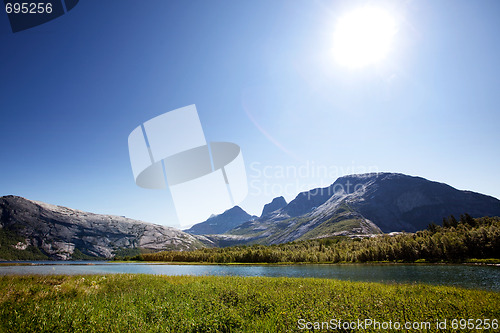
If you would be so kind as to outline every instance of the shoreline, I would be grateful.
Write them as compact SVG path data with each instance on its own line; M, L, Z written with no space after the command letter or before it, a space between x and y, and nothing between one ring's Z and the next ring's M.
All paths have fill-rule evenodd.
M296 266L319 265L379 265L482 265L487 266L500 267L500 259L471 259L471 260L460 262L438 262L418 261L410 262L398 261L394 262L384 261L362 262L289 262L265 263L243 263L239 262L227 263L201 262L175 262L153 261L137 261L105 260L74 261L70 260L59 260L47 261L43 260L39 261L34 260L30 261L0 261L0 267L5 266L32 266L55 265L98 265L121 264L163 265L197 265L201 266L205 265L226 266Z

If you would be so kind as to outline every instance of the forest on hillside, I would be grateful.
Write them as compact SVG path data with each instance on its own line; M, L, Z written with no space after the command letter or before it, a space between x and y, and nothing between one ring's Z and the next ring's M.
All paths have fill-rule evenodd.
M182 262L233 263L335 263L350 262L354 263L387 261L392 262L402 261L407 262L423 261L430 262L461 262L470 259L500 258L500 217L493 217L473 218L467 214L463 214L458 220L453 216L443 219L443 224L439 226L433 223L425 230L414 233L403 233L395 235L385 235L363 238L351 238L343 236L303 241L267 246L262 245L242 246L237 246L222 248L208 248L190 251L166 251L135 256L128 259L147 261Z

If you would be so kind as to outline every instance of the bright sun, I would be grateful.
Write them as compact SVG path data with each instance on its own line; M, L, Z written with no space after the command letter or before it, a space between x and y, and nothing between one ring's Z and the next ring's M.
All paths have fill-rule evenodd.
M393 38L396 32L396 26L394 18L387 12L381 9L373 7L362 7L351 12L340 18L335 29L334 38L334 55L339 64L353 68L357 68L362 67L376 63L385 58L390 50Z

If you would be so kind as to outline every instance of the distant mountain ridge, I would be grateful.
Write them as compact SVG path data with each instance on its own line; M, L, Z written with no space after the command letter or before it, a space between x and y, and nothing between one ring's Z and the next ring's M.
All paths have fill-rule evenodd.
M185 232L196 235L201 235L222 234L236 227L242 223L257 218L256 216L253 216L244 211L243 209L238 206L234 206L233 208L227 210L223 213L218 215L213 215L205 221L194 225L191 228L184 230Z
M24 251L29 248L34 248L37 252L53 259L65 260L72 259L75 255L99 258L111 258L121 250L146 249L157 251L166 249L187 250L203 247L212 242L201 236L194 236L173 228L149 223L118 216L95 214L59 206L52 205L15 196L0 197L0 231L3 235L2 240L9 241L8 237L13 236L20 239L16 244L2 244L12 251Z

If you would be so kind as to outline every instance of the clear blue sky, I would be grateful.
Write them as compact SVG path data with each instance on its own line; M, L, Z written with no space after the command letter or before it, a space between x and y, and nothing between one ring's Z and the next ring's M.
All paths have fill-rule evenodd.
M263 205L282 193L289 201L301 190L327 185L343 174L376 171L400 172L450 184L454 187L500 197L500 1L368 1L373 5L387 8L397 18L398 28L391 51L383 62L360 69L348 69L337 64L331 54L333 30L336 22L343 13L369 2L359 1L164 1L109 0L105 1L81 1L72 11L46 24L15 34L11 33L6 14L0 14L0 157L0 195L10 194L93 212L120 215L168 225L176 225L175 211L168 191L143 190L135 185L128 156L127 137L136 126L164 112L196 103L207 140L235 142L241 146L249 177L250 193L241 206L250 213L259 215Z

